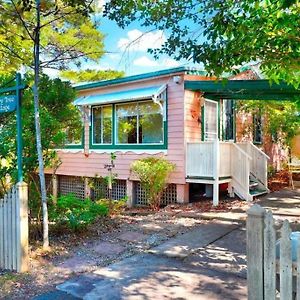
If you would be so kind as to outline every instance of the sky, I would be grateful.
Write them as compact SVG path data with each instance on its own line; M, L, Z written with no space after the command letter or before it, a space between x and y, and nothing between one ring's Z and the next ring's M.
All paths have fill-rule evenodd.
M112 69L120 71L124 71L126 76L151 72L154 71L171 68L182 66L191 67L197 67L197 65L190 63L185 60L177 61L165 55L160 56L159 60L155 60L153 56L147 52L148 48L160 48L165 40L166 38L164 32L156 30L145 34L147 29L143 28L136 22L123 29L117 26L116 23L105 18L103 18L99 29L105 36L104 43L107 53L100 59L98 63L83 63L80 69L97 69L99 70Z

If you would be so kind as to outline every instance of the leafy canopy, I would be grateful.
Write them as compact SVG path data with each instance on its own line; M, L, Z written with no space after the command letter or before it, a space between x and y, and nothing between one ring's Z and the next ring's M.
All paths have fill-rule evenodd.
M97 61L104 53L103 34L97 29L98 23L91 18L91 14L94 10L93 1L81 0L41 0L41 25L37 29L36 20L35 5L33 0L12 0L8 1L4 0L0 0L1 23L0 28L0 73L11 73L16 71L22 66L29 68L33 68L33 47L37 31L40 31L40 56L41 60L40 65L40 69L49 68L61 70L67 68L71 63L80 66L84 60Z
M124 72L120 71L110 70L94 70L89 69L85 70L78 71L70 70L65 70L60 72L61 77L62 77L71 81L72 82L76 83L81 82L90 82L95 81L108 80L122 77L124 76Z
M105 5L105 15L114 20L123 28L132 22L138 20L143 27L164 30L167 35L167 40L161 49L152 50L156 56L160 54L165 53L178 59L184 58L197 63L203 63L207 71L219 76L224 72L231 71L235 67L251 62L261 62L261 69L267 77L275 81L284 80L297 86L299 85L300 67L300 39L299 35L300 21L300 0L268 0L264 1L256 0L252 1L248 0L244 1L228 0L224 1L216 0L170 0L166 1L138 0L112 0Z

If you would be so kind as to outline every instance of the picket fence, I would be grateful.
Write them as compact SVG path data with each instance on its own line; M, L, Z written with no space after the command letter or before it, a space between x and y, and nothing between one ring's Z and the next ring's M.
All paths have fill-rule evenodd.
M273 216L271 212L266 210L258 205L254 205L248 210L247 223L247 266L248 300L272 300L274 299L289 300L295 299L300 300L300 237L296 234L296 239L291 240L291 229L288 220L283 221L281 228L276 231Z
M28 188L26 183L21 182L12 187L12 189L5 195L3 199L0 199L0 269L3 269L20 272L24 272L28 271L28 197Z

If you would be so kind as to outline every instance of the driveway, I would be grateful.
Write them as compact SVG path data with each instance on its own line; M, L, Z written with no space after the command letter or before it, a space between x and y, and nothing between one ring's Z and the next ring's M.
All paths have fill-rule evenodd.
M141 253L124 259L107 267L99 268L92 272L77 276L57 286L57 290L34 298L35 300L72 299L181 299L247 299L246 282L245 231L242 226L232 222L214 221L209 221L198 226L183 234L179 234L159 245Z

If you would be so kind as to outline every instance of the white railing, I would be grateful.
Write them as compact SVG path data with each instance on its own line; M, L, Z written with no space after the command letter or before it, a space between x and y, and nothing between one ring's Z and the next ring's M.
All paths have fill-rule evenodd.
M186 158L186 173L187 177L205 177L209 178L224 177L231 177L231 148L233 143L229 142L220 142L216 141L209 141L194 143L187 143ZM215 164L218 163L218 166Z
M6 269L20 272L24 272L28 271L28 189L26 183L19 183L11 189L0 201L0 269Z
M280 240L276 241L276 232L274 224L274 219L271 212L266 210L258 205L253 205L248 212L247 223L247 274L248 288L248 300L263 300L276 299L291 300L300 298L300 238L299 233L292 235L289 223L286 219L280 230ZM277 297L278 292L280 292L280 298Z
M212 140L207 142L193 143L187 143L186 158L186 177L214 177L214 143Z
M235 144L232 144L232 150L231 157L232 155L231 164L231 169L232 177L233 181L234 191L239 194L240 197L248 201L252 200L252 198L250 194L249 193L249 183L250 167L250 163L252 159L247 153Z
M232 151L233 143L231 142L221 142L219 143L220 145L219 149L220 153L220 158L219 165L220 163L219 172L220 172L219 177L230 177L231 175L231 169Z
M261 150L252 143L250 142L248 143L238 143L237 145L243 149L252 159L250 166L250 171L259 181L263 186L267 188L268 183L267 178L267 164L269 157Z

